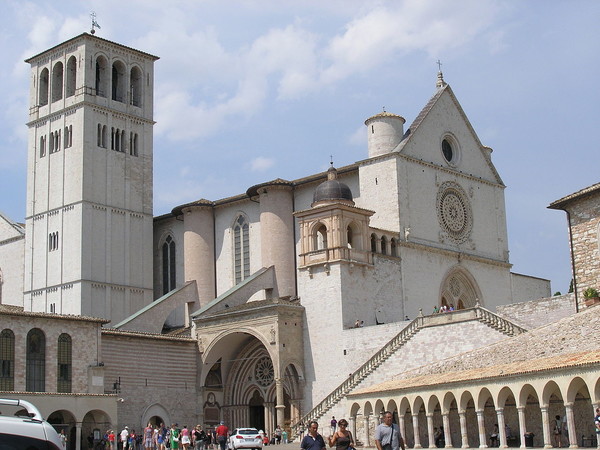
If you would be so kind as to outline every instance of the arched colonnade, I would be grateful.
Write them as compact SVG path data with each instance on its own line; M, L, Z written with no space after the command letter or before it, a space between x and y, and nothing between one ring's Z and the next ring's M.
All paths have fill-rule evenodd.
M581 445L591 445L595 433L593 419L595 409L600 407L600 368L591 364L586 368L579 367L555 372L523 373L515 377L502 377L501 371L496 379L444 383L444 374L434 375L398 381L398 385L402 384L415 387L351 395L348 399L348 415L351 429L356 437L366 446L374 446L373 436L376 425L380 423L384 410L392 411L408 446L412 448L435 448L434 429L442 426L445 431L444 448L484 448L490 446L490 435L498 424L500 447L526 447L524 433L530 433L533 438L533 446L549 448L554 446L553 426L556 416L566 417L565 427L568 431L561 436L563 446L577 447ZM422 384L426 380L431 384ZM532 369L536 367L533 360Z

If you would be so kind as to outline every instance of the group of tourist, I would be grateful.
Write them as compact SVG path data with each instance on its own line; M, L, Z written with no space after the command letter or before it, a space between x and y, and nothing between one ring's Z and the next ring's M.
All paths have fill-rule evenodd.
M197 425L191 430L185 425L181 429L176 422L170 427L166 427L162 422L159 426L155 426L149 423L140 434L126 425L119 434L117 439L114 430L108 430L103 439L106 444L106 448L112 450L164 450L168 449L177 450L203 450L206 448L213 448L213 444L216 443L215 431L205 432L201 425Z
M386 411L383 416L383 422L376 427L374 437L377 450L405 450L405 445L399 429L398 425L393 423L393 416L391 412ZM348 423L344 418L337 421L334 416L330 423L332 434L327 439L329 447L334 447L338 450L355 450L355 441L351 431L347 429ZM303 438L300 446L302 450L325 450L326 446L324 438L318 432L318 423L315 421L311 421L308 426L308 433Z
M453 304L447 305L445 304L440 307L436 306L434 306L433 310L433 314L443 313L455 311L455 308Z

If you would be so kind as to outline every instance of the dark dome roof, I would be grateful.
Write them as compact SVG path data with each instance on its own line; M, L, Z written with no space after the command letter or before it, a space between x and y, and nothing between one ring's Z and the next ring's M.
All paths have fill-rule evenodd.
M315 191L313 197L313 203L316 203L324 201L344 201L353 202L353 197L350 188L345 184L337 180L337 170L332 166L328 171L328 180L320 184Z

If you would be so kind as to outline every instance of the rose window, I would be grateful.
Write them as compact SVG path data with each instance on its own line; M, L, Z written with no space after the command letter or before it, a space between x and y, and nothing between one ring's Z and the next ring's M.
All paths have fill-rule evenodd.
M255 377L258 383L262 386L269 386L273 382L274 376L274 370L272 362L269 357L263 357L257 362L255 369Z
M452 239L459 243L466 240L471 231L472 223L472 218L470 205L466 195L462 189L458 184L451 182L447 182L442 185L438 193L437 205L438 209L438 219L441 226L445 233Z

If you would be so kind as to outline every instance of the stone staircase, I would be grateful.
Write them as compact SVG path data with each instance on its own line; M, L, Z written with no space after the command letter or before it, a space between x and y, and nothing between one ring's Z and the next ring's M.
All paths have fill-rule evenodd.
M337 387L319 403L296 423L291 426L294 436L298 436L302 427L314 420L318 421L322 417L334 406L344 398L381 365L408 342L416 333L425 328L460 322L476 320L508 336L514 336L526 332L527 330L492 312L476 304L474 308L426 316L420 315L399 332L368 360L357 369L341 384Z

